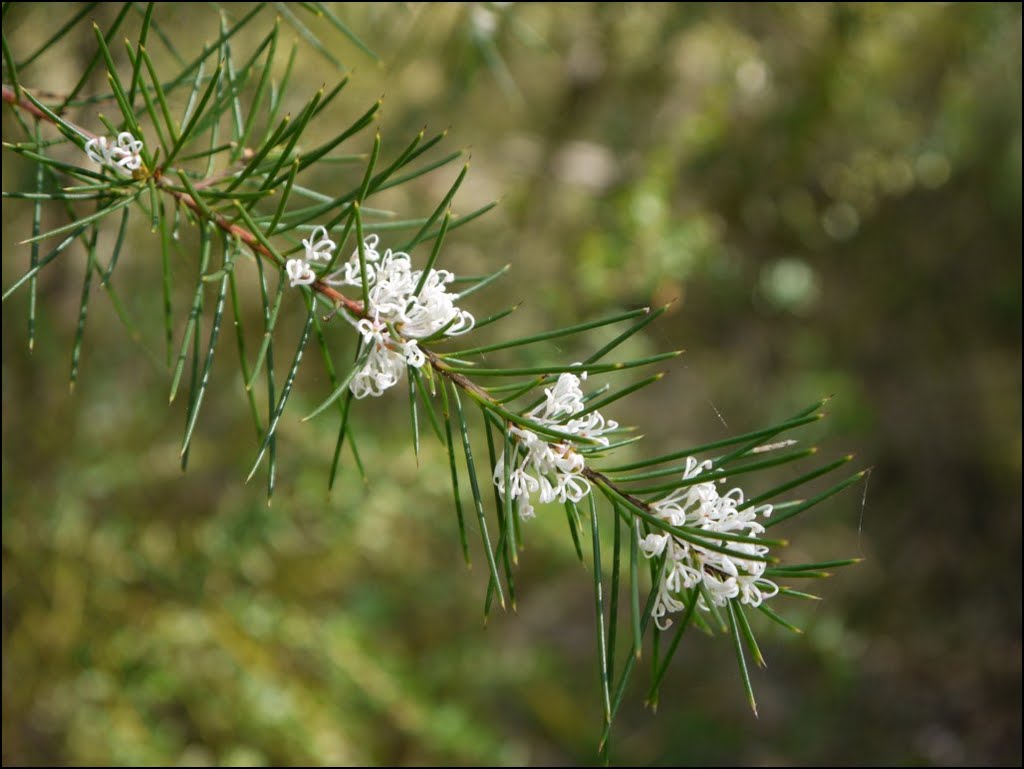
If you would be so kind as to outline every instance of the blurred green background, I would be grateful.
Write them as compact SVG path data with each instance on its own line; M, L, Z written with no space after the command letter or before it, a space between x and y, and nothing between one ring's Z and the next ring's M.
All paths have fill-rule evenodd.
M1021 9L1019 3L857 5L545 4L346 5L337 11L382 59L375 64L326 24L316 31L356 74L326 121L352 119L384 92L384 152L395 153L420 127L452 128L445 146L470 148L473 167L456 203L462 213L497 197L499 208L449 238L442 265L473 273L513 264L504 284L470 303L478 317L524 299L506 333L542 330L627 307L677 300L636 349L687 349L660 385L614 407L613 417L640 428L649 454L756 428L832 392L831 416L814 435L827 457L855 450L870 479L785 529L794 558L866 557L817 587L825 602L787 607L805 636L760 627L769 667L754 674L761 718L747 709L728 639L692 636L678 654L656 715L645 708L642 670L618 717L613 761L625 764L1021 764ZM102 295L90 306L80 381L72 395L66 383L85 261L80 250L41 274L36 349L27 351L25 291L3 304L3 760L5 764L590 764L601 735L590 578L577 561L559 510L533 520L518 573L519 609L481 623L485 567L478 551L471 571L462 566L443 449L428 441L418 466L411 450L404 394L361 404L356 418L369 484L350 465L330 498L324 488L337 424L296 420L327 391L321 367L311 355L280 431L278 489L269 508L260 481L243 484L257 447L229 334L225 334L186 474L177 467L185 404L167 405L168 374L146 355L161 345L159 248L140 216L115 281L142 338L133 342ZM57 93L73 86L96 44L87 25L56 53L23 72L23 83ZM206 6L160 4L157 17L186 52L215 37L217 18ZM26 269L32 207L3 201L3 284ZM16 4L3 23L18 56L54 32L53 5ZM393 193L388 202L403 216L426 214L452 182L454 167ZM292 98L299 105L336 73L314 50L301 47ZM32 189L34 169L5 152L3 189ZM595 346L585 338L547 347L546 360L568 363ZM184 319L196 257L185 247L175 311ZM279 356L289 357L304 309L288 305ZM329 166L307 181L328 193L344 171ZM238 43L240 51L267 33L269 9ZM118 10L101 4L93 14L105 26ZM5 107L4 140L21 135ZM370 133L349 145L365 153Z

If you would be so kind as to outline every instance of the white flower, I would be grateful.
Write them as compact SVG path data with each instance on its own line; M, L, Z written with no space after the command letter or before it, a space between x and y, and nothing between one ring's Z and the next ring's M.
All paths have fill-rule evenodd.
M87 141L84 148L89 159L98 164L107 164L110 160L110 151L108 147L106 137L102 136L93 138Z
M446 285L455 279L451 272L431 269L424 278L422 270L412 270L409 254L386 249L382 255L378 250L379 236L370 233L363 241L361 264L358 247L346 263L322 279L328 284L362 287L365 275L368 303L365 317L353 323L371 351L363 370L355 376L350 386L355 397L378 396L399 381L407 365L418 369L425 364L426 358L417 341L441 332L449 336L470 331L474 324L473 316L457 307L453 296L447 293ZM317 242L316 231L307 246L307 254L335 246L326 237L327 233ZM416 288L422 278L424 284L417 294Z
M685 609L681 592L702 584L712 603L722 607L730 600L738 598L742 603L755 607L778 593L778 585L763 576L766 564L761 558L770 548L752 541L740 542L715 539L714 533L740 534L753 540L765 530L758 517L771 515L771 505L739 510L744 501L743 491L737 487L720 496L715 480L694 483L695 479L712 467L710 461L699 462L691 457L686 460L683 478L687 483L651 505L651 512L670 525L691 527L707 533L706 539L730 550L725 553L664 533L650 533L639 543L644 554L648 558L664 556L664 565L659 580L658 592L652 614L659 628L665 629L672 623L665 615ZM697 607L708 609L701 596Z
M381 255L377 249L379 238L372 233L364 239L363 252L368 297L369 301L368 316L391 323L402 336L414 339L423 339L442 331L449 336L465 333L473 328L474 320L471 314L458 308L454 303L455 297L447 293L446 286L455 279L449 271L431 269L424 279L422 270L413 270L409 255L403 252L394 252L388 249ZM346 263L324 279L327 284L363 287L363 269L357 248ZM424 284L417 295L416 288L422 277Z
M142 165L141 151L144 145L142 141L137 139L129 132L125 131L120 133L114 143L109 143L107 137L103 136L93 138L87 142L84 149L89 159L101 165L108 166L119 173L126 174L139 169Z
M333 253L337 247L335 243L329 239L326 228L322 226L317 226L312 233L309 240L303 240L302 243L305 247L306 261L311 262L321 261L330 262Z
M505 454L500 455L494 469L493 480L502 498L508 492L517 502L520 516L525 519L534 515L532 499L535 495L541 503L572 501L577 504L591 492L591 482L584 476L585 460L575 449L574 438L585 438L603 445L610 443L603 433L617 429L618 425L595 411L578 418L569 418L585 410L584 397L580 386L581 378L571 373L562 373L553 387L545 389L545 400L526 415L533 422L566 435L565 441L543 439L528 429L515 426L509 428L516 448L507 491L504 476Z
M447 293L446 286L455 279L449 271L431 269L425 277L422 270L412 270L409 254L387 250L382 254L378 251L379 237L375 234L366 235L362 245L362 261L358 247L345 263L331 273L318 275L313 269L322 262L330 263L337 247L324 226L316 226L308 239L304 239L305 257L288 260L286 270L292 286L308 285L319 279L329 285L362 287L365 279L368 301L364 317L355 319L345 316L357 330L369 352L363 369L357 373L349 386L356 398L379 395L399 382L407 366L419 368L425 364L426 357L418 341L442 332L447 336L465 333L474 327L474 317L454 304L455 297ZM417 294L416 288L422 278L424 284Z
M300 285L309 285L316 281L316 275L309 266L306 261L300 258L287 260L286 267L286 273L290 280L290 285L293 287Z
M398 383L407 366L422 367L426 361L424 354L415 340L394 339L384 321L363 318L355 324L363 339L363 344L369 346L369 355L363 367L354 377L349 387L354 396L358 399L368 396L379 397L386 390Z

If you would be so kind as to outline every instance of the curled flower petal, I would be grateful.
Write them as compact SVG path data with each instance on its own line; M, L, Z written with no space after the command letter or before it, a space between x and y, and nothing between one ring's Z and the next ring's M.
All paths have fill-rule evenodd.
M323 226L316 226L308 240L302 240L302 243L305 248L306 260L310 262L321 261L330 262L333 254L337 247L335 243L329 239L327 229Z
M755 607L778 593L778 585L763 576L766 564L760 557L768 553L768 546L750 542L727 542L729 552L713 551L698 543L682 541L669 534L651 534L640 543L645 557L652 558L665 553L665 567L660 580L658 598L652 614L656 622L662 622L665 614L679 610L671 608L681 601L682 592L701 584L710 603L721 606L734 599ZM686 459L683 477L686 484L650 505L651 513L673 526L687 526L713 533L739 534L752 539L766 530L756 518L771 515L771 506L740 510L744 497L743 490L735 488L720 496L715 481L694 482L702 473L712 468L711 462ZM702 596L697 605L707 609Z
M90 160L94 162L102 165L107 163L109 159L109 151L106 138L101 136L90 139L86 144L84 148L86 153Z
M619 428L616 422L606 419L597 411L577 418L569 418L585 410L584 396L580 386L582 378L570 373L562 373L553 387L545 388L545 401L526 415L531 420L566 436L566 440L553 442L540 439L534 432L518 427L508 428L515 441L519 467L513 471L509 490L504 488L504 453L496 462L493 479L502 498L507 494L518 500L521 517L527 509L533 514L531 499L535 494L540 503L561 502L579 502L592 492L591 482L583 475L586 465L583 455L576 450L574 440L580 438L606 445L610 442L603 434Z
M316 276L305 260L298 258L287 260L286 267L286 272L292 287L300 285L309 285L316 281Z
M108 167L122 174L133 172L142 167L141 153L144 145L142 140L137 139L130 132L124 131L119 134L113 144L104 136L95 137L87 141L84 147L87 156L91 161Z

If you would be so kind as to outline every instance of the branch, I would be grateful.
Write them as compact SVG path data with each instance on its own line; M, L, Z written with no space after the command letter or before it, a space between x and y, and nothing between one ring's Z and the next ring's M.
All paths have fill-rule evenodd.
M160 168L150 173L160 190L169 194L192 211L198 217L209 221L229 235L238 239L246 245L255 253L280 268L271 251L262 244L255 234L243 226L230 221L221 215L214 212L207 213L191 195L171 188L166 180L166 169ZM332 287L318 281L310 287L341 308L360 318L364 315L364 310L361 302L351 299ZM31 102L21 99L15 89L7 85L2 85L3 101L13 107L27 112L39 120L53 124L55 122L51 116ZM83 135L93 138L94 134L70 121L65 121ZM219 180L211 177L196 184L196 189L207 187Z
M252 250L254 254L281 269L281 265L269 247L250 229L227 218L203 205L192 196L171 186L166 167L153 170L141 169L145 176L138 180L154 179L156 187L189 209L197 218L211 223ZM607 475L584 464L581 475L600 489L610 501L618 500L635 518L639 517L678 539L682 534L681 530L661 520L653 506L623 488ZM499 400L459 371L453 370L440 355L426 348L421 348L432 369L493 413L503 424L507 432L516 425ZM366 310L363 302L351 298L320 279L309 285L311 289L357 318L366 317ZM52 116L32 103L22 100L14 89L3 85L3 100L15 108L25 110L39 120L51 123L55 122ZM566 434L564 440L545 440L548 446L560 452L573 452L573 442L587 442L588 438ZM230 173L225 172L195 183L191 188L197 191L229 177ZM557 427L544 430L538 425L535 429L552 438L560 434ZM92 134L73 123L65 120L73 129L88 137ZM721 540L746 539L719 533L716 538ZM400 329L395 330L404 341L419 341L402 335ZM530 417L523 417L522 424L530 424ZM719 545L716 549L727 551L727 545Z

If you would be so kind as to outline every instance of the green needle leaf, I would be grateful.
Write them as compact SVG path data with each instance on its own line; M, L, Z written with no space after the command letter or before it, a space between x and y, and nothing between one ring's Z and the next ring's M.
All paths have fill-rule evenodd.
M379 57L346 25L334 14L330 10L326 4L322 2L317 2L313 4L317 9L330 23L350 40L355 45L368 56L374 60L379 62Z
M61 106L57 109L58 113L63 112L89 80L92 73L102 57L101 51L97 51L86 66L79 80L66 97ZM105 46L105 41L113 38L133 4L126 1L105 35L97 32L97 36L103 39L103 45Z
M225 254L225 270L220 282L217 301L211 327L209 340L201 377L195 399L186 429L181 452L183 456L188 449L198 417L203 399L209 380L220 330L228 283L228 275L232 253L228 250Z
M637 489L631 489L631 493L642 495L661 493L701 483L754 472L804 459L817 453L817 449L812 448L784 454L764 460L701 473L689 479L678 478L668 483ZM675 467L661 470L616 478L617 481L628 481L639 480L643 477L653 477L667 475L681 475L686 468Z
M268 426L267 433L261 446L258 455L246 480L250 480L255 473L274 435L292 388L297 371L311 331L314 308L310 307L305 326L291 367L286 378L282 391L272 418Z
M639 521L631 521L627 520L630 530L630 588L631 610L631 622L633 642L633 654L639 660L642 653L642 635L640 615L640 602L639 598L640 590L639 563ZM616 505L617 512L621 511L621 507ZM651 589L656 590L657 584Z
M643 308L638 310L632 310L612 316L550 331L483 346L460 350L453 354L462 356L485 353L568 336L630 319L642 315L649 314L649 308Z
M341 417L339 425L339 431L332 460L328 483L329 493L333 488L339 465L341 452L348 430L348 421L353 397L350 390L345 395L341 408ZM358 361L362 352L362 345L361 341L356 347L353 364ZM362 472L362 467L353 440L350 440L354 457ZM365 481L365 472L362 473Z
M267 235L270 236L274 234L280 222L282 216L287 207L294 184L295 178L299 169L299 162L297 158L292 163L291 170L287 179L285 187L280 199L274 215L267 229Z
M729 626L733 637L734 645L741 677L750 705L755 716L757 716L757 707L743 649L743 643L741 639L740 621L737 617L738 610L734 605L735 601L728 601Z
M828 473L847 463L853 459L853 455L847 455L818 469L805 474L794 480L780 485L739 505L737 509L741 511L754 506L759 505L779 495ZM790 512L787 517L791 517L795 513Z
M540 367L506 368L501 369L451 366L452 371L469 375L475 377L494 377L517 376L541 374L580 373L585 371L591 374L607 373L661 362L678 356L683 351L674 351L651 356L633 361L607 364L576 364Z
M19 245L35 243L73 230L80 231L84 225L104 218L112 213L133 203L140 193L136 191L131 196L120 198L115 202L92 213L61 226L20 242Z
M173 339L173 315L171 281L171 259L170 255L171 243L171 233L168 227L166 213L162 212L158 217L158 224L160 232L161 248L162 288L162 303L167 364L168 368L171 362Z
M492 274L484 278L474 285L456 294L456 298L460 300L482 289L507 273L511 266L507 264ZM460 217L455 224L448 229L453 229L466 222L467 217Z
M863 479L869 471L865 470L857 473L829 489L805 501L795 503L789 506L775 506L772 517L763 524L767 527L774 526L799 514L817 505L821 502Z
M606 677L608 682L614 681L614 673L619 612L619 597L621 576L622 524L618 510L613 509L614 515L612 516L614 525L613 536L613 554L609 609Z
M494 580L499 601L502 608L506 607L505 599L498 574L496 561L488 532L481 494L470 441L467 422L462 407L458 390L453 384L452 389L452 398L459 423L469 479L477 515L482 541L492 580Z
M98 237L98 231L94 224L91 228L91 233L87 243L87 267L85 271L81 293L78 321L72 349L70 380L70 388L73 392L77 379L81 349L84 335L93 271L96 264L96 244Z
M242 318L241 303L238 295L237 282L234 270L228 273L234 325L236 333L236 340L243 383L249 381L249 371L246 352L245 336ZM257 437L261 437L263 429L255 399L252 389L243 387L256 431Z
M180 133L176 122L172 116L164 90L157 75L155 68L145 46L140 46L138 53L146 67L157 101L162 116L172 143L177 143ZM154 118L153 122L155 127L157 122ZM142 92L146 94L146 88Z
M592 528L593 560L593 569L596 627L598 647L598 663L602 694L605 722L607 726L611 721L611 701L609 689L607 639L604 624L604 603L601 562L601 548L598 516L593 494L588 495Z
M354 377L362 370L373 348L367 345L349 371L330 395L308 415L302 418L302 422L308 421L322 412L337 400L342 394L348 390L349 385Z
M769 607L764 602L757 607L758 610L770 619L788 630L797 634L803 634L804 630L790 623L784 618Z
M202 277L208 267L210 252L210 232L206 226L200 229L200 256L199 273L194 294L193 301L183 335L182 343L177 362L172 377L170 390L169 401L173 402L175 398L187 355L201 310L203 295L204 283Z
M180 134L163 163L163 167L169 167L171 163L184 146L190 141L199 120L203 115L207 104L217 89L221 75L223 71L223 67L219 65L213 74L197 106L190 110L191 102L186 111L187 116L183 121L184 125ZM196 85L200 82L197 78Z
M316 36L288 7L287 3L275 2L273 5L281 15L284 18L291 24L303 39L319 52L338 69L343 69L341 62L332 54Z
M32 280L38 273L45 266L79 238L83 231L88 227L88 222L77 227L74 232L62 241L51 251L47 255L40 259L24 274L5 291L0 301L6 301L19 287Z
M779 565L772 568L773 573L781 576L787 574L797 575L804 572L815 570L838 568L857 564L863 561L863 558L851 558L844 559L793 565Z
M649 459L623 465L607 468L606 472L616 473L629 471L702 454L712 450L741 443L748 443L752 441L756 446L764 440L804 425L818 421L822 418L822 414L814 414L809 416L803 415L769 428L763 429L713 442L698 445L679 451ZM748 449L742 453L748 453Z
M414 368L412 373L417 382L417 387L424 409L427 414L432 427L439 441L444 444L445 440L433 406L428 397L428 389L419 370Z
M135 55L133 62L133 72L128 97L129 106L134 107L135 97L140 85L141 79L141 72L144 65L141 59ZM154 1L146 4L146 8L137 42L137 47L142 48L146 43L152 19L153 10L155 6ZM128 42L126 39L126 46Z
M742 604L736 600L731 600L730 604L735 610L735 615L746 643L754 660L755 664L759 667L766 667L766 663L757 643L756 639L751 629Z
M698 600L698 592L695 588L686 592L686 607L682 615L676 622L676 629L668 648L660 661L652 681L648 696L648 701L653 703L657 701L661 682L665 675L671 662L675 655L684 634L693 619ZM652 596L659 589L656 583L652 588Z
M420 450L419 420L417 406L416 379L412 372L413 366L408 366L407 374L409 395L410 417L412 432L414 453L418 465L419 462Z
M584 560L579 532L580 519L578 509L575 504L570 500L566 500L565 505L567 520L574 546L579 560L582 564Z
M457 517L461 548L466 565L470 566L470 560L460 493L452 427L447 390L443 384L441 390L444 414L446 443L448 451L454 499Z
M405 252L410 252L420 242L424 239L426 234L437 220L449 207L454 196L464 180L469 168L468 162L463 167L456 179L446 194L431 215L412 239L407 243L402 246L399 250ZM447 224L443 228L447 231Z
M271 346L273 330L276 326L277 318L282 302L285 285L285 280L279 280L277 290L272 307L269 310L266 320L264 335L251 376L246 383L246 389L250 391L261 371ZM261 260L257 259L258 264L262 264Z

